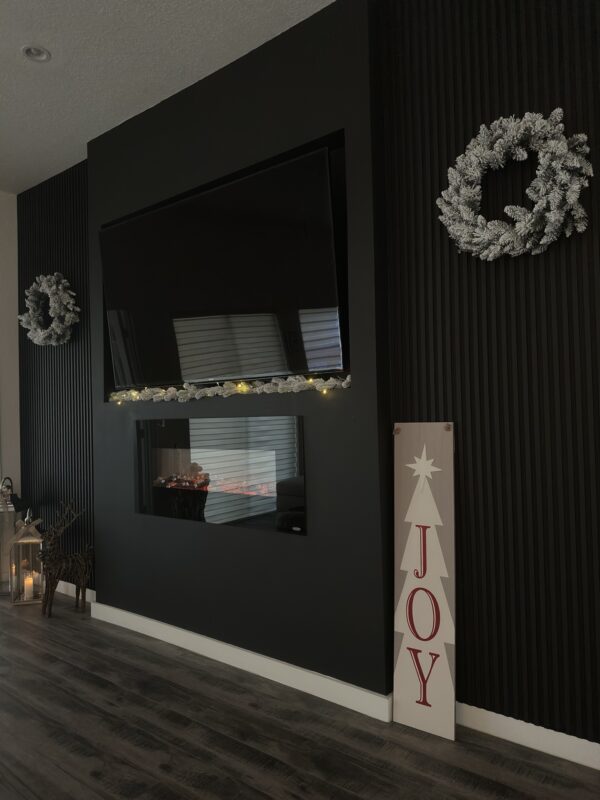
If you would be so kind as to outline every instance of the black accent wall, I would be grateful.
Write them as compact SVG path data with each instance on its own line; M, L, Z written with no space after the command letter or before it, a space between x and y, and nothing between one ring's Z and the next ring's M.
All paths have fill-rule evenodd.
M19 196L19 262L21 294L39 272L63 270L83 301L82 319L68 348L37 348L21 336L23 488L46 517L64 495L91 510L91 376L93 382L99 599L383 692L391 689L390 419L385 413L389 372L394 420L451 419L456 422L457 600L457 692L459 701L600 742L600 582L598 464L600 459L599 232L597 176L583 199L591 214L587 233L556 243L544 255L484 263L458 253L438 219L434 201L446 184L446 171L482 123L506 115L564 107L567 132L588 132L595 166L600 164L598 103L600 8L593 0L412 0L375 2L374 93L370 93L366 1L340 0L333 6L236 63L90 143L91 297L87 301L86 247L87 231L86 166L78 166ZM108 406L104 401L103 316L97 226L340 129L346 131L353 389L327 396L237 397L176 405ZM134 514L135 420L196 416L293 414L305 416L309 502L315 524L306 538L206 527ZM499 217L505 204L522 199L534 165L533 159L486 178L484 214ZM92 539L92 517L80 522L74 545ZM390 269L387 278L374 268L385 248ZM390 370L385 357L388 319L391 345ZM389 280L389 315L380 301ZM372 189L371 155L375 155L377 190Z
M93 542L92 453L90 324L88 278L87 163L83 162L18 196L18 256L20 312L25 312L25 291L39 274L62 272L70 282L82 310L80 323L74 327L71 341L62 347L38 346L27 339L26 331L20 327L20 375L20 399L22 494L31 504L35 514L43 517L46 524L57 516L59 501L73 500L77 508L85 512L64 535L64 547L67 552L77 552Z
M97 589L99 601L191 630L383 693L391 687L390 492L382 493L391 484L384 453L390 448L391 428L379 405L387 404L385 363L379 363L376 321L379 298L374 236L368 5L362 0L343 0L234 63L91 142L88 151L90 187L90 260L91 272ZM340 131L344 133L346 154L350 343L353 383L351 390L333 392L203 399L186 404L142 403L119 406L105 402L102 273L97 233L101 225ZM274 415L303 416L306 467L307 537L155 517L135 513L135 424L137 419ZM164 263L164 280L169 281L171 264Z
M600 108L597 95L600 77L600 5L594 0L460 0L384 0L378 4L382 87L381 120L383 128L390 281L393 416L399 420L453 419L456 424L457 694L460 701L595 741L600 741L600 574L599 570L600 352L598 313L600 306L600 209L597 176L582 198L591 216L587 232L556 243L543 255L483 263L457 251L437 217L435 201L447 184L446 172L482 124L507 115L564 108L567 134L587 132L595 171L600 172ZM483 213L490 218L500 216L506 203L522 203L535 166L535 157L485 178Z

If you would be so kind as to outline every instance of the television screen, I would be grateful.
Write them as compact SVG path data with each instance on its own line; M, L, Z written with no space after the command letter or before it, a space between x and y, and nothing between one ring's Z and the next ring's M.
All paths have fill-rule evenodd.
M103 227L100 233L107 321L115 389L213 382L230 379L257 379L297 374L334 373L348 369L344 346L345 204L343 185L343 148L325 147L178 199Z

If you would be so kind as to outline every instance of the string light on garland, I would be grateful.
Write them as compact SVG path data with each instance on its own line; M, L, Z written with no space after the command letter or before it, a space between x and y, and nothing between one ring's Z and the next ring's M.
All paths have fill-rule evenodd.
M178 389L174 387L165 388L150 388L146 387L142 390L131 389L113 392L108 399L119 406L126 402L150 401L157 402L165 402L176 401L181 403L214 396L227 397L239 394L249 394L296 393L309 390L316 390L325 396L332 390L349 388L351 384L351 375L342 378L333 377L327 378L317 378L300 376L276 377L266 381L226 381L222 383L208 386L199 386L188 383L184 383L183 387Z

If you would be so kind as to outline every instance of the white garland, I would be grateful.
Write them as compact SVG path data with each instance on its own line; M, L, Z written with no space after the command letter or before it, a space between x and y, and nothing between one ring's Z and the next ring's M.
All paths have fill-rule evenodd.
M41 275L37 277L31 287L25 291L27 311L18 317L21 326L28 330L28 338L36 344L57 346L68 342L71 336L71 327L79 321L79 314L80 308L76 305L75 294L70 288L70 284L61 273L56 272L52 275ZM44 313L45 297L48 302L47 313L51 320L49 326L45 325Z
M593 174L592 166L586 157L589 152L586 134L576 134L567 139L564 134L563 111L557 107L546 120L540 113L526 113L523 118L501 117L488 126L482 124L478 133L448 171L449 186L436 201L442 213L440 219L461 251L468 252L481 259L490 261L503 255L518 256L525 253L539 254L562 235L569 237L574 231L583 232L587 226L587 215L579 201L580 194ZM525 160L529 149L538 153L538 164L535 178L525 192L534 205L531 210L514 204L503 209L515 224L500 220L486 220L480 213L483 177L488 169L502 169L510 159Z
M309 390L316 390L326 395L330 390L350 388L351 382L351 375L342 378L307 378L303 376L277 377L267 381L226 381L222 383L209 386L197 386L186 383L179 389L172 387L166 389L162 388L146 388L142 390L130 389L111 393L109 400L120 405L124 402L134 402L151 400L155 402L166 401L177 401L181 403L201 398L218 396L225 397L242 394L296 393Z

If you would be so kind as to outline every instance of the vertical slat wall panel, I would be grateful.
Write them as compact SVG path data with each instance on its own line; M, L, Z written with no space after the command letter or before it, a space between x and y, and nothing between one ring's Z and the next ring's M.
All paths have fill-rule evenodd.
M593 0L382 0L374 5L383 65L381 80L389 263L393 409L395 420L454 420L456 424L457 634L457 692L459 701L600 742L600 564L599 557L600 359L599 322L600 301L599 210L600 152L598 87L600 83L600 4ZM587 132L597 175L583 199L591 217L587 232L558 242L542 255L484 263L458 252L437 217L436 199L447 184L446 171L484 121L528 111L549 112L558 105L565 110L566 133ZM535 158L485 178L483 214L499 217L505 204L522 201L535 167Z
M83 162L18 196L20 312L25 311L24 294L37 275L61 271L71 283L81 309L81 322L75 326L71 342L59 347L33 345L21 328L20 346L20 379L22 484L23 494L47 523L57 515L59 500L73 500L76 506L86 513L65 534L65 551L78 551L93 543L91 378L88 272L87 162Z

